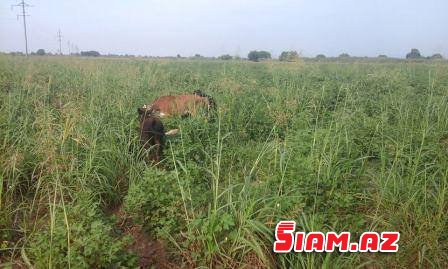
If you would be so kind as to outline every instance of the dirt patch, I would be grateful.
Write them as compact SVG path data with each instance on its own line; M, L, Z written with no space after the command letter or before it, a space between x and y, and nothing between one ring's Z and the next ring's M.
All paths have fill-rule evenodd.
M133 241L129 247L129 249L136 253L139 258L139 264L140 268L150 268L151 266L155 266L155 268L175 268L175 266L168 261L166 253L166 248L163 242L158 240L154 240L149 237L142 229L141 225L133 225L129 230L125 232L133 237Z
M121 205L120 205L106 211L112 215L116 215L117 219L116 225L123 231L123 235L127 235L131 237L131 242L128 246L128 250L132 251L138 256L139 262L139 268L159 268L163 269L176 268L180 267L170 262L167 255L166 246L164 242L152 238L144 231L142 226L134 224L124 211Z
M0 257L0 268L18 268L16 269L27 268L19 261L12 261L5 258Z
M448 134L445 134L439 139L439 143L444 147L448 149Z
M244 261L247 266L247 268L254 269L264 269L268 268L262 260L253 252L250 252L244 256Z

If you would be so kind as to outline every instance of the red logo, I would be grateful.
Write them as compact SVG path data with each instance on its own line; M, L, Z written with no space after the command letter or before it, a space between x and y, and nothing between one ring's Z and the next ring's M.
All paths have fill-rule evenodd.
M273 251L276 253L289 253L292 249L295 252L332 252L337 249L340 252L398 252L398 243L400 236L400 232L384 232L380 233L374 232L364 232L360 237L358 242L350 242L351 232L342 232L338 234L334 232L328 232L325 234L321 232L311 232L307 233L303 232L295 232L296 226L295 221L281 221L276 225L275 234L276 241L274 242Z

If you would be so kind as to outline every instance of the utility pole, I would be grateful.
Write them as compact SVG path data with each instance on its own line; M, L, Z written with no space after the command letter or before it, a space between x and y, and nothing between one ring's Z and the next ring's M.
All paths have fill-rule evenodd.
M22 1L15 5L11 6L12 7L16 6L21 7L22 11L22 14L18 14L17 16L17 20L20 17L24 18L23 19L24 32L25 42L25 48L26 56L28 56L28 47L27 34L26 21L26 17L30 15L26 14L26 7L30 7L30 5L29 5L22 0Z
M58 31L57 39L58 37L59 45L59 54L62 55L62 37L60 29Z

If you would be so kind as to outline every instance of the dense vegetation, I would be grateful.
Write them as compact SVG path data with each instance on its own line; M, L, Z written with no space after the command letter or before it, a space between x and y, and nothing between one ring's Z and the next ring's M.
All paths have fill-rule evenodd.
M299 60L299 53L298 55L297 51L284 51L280 54L279 59L279 61L296 62Z
M358 63L318 62L292 63L220 61L147 61L136 59L32 58L1 56L0 65L0 262L33 265L37 268L91 268L134 267L143 260L135 244L157 246L159 252L148 252L156 257L148 262L158 267L234 267L345 268L357 266L382 267L448 267L448 261L448 178L448 65L443 62L394 62ZM205 118L171 119L164 122L168 127L180 127L181 134L168 140L164 161L156 168L140 157L136 126L136 108L162 94L191 91L200 89L216 98L219 109L215 121L209 122ZM273 228L278 220L296 220L300 229L308 231L350 231L356 235L368 230L401 232L399 252L394 254L366 253L294 254L282 255L272 254Z
M248 60L256 62L263 60L266 60L271 59L271 54L269 52L265 51L250 51L248 54Z

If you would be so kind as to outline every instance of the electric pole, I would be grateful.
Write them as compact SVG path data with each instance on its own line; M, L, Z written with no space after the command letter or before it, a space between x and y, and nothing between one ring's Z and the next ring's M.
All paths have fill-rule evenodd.
M17 20L20 17L24 18L23 19L24 32L25 42L25 48L26 56L28 56L28 47L27 34L26 21L26 17L30 15L26 14L26 7L30 7L30 5L29 5L22 0L22 1L17 4L12 6L12 7L16 6L21 7L22 11L22 14L18 14L17 16Z
M62 37L60 29L58 31L57 39L58 37L59 45L59 54L62 55Z

